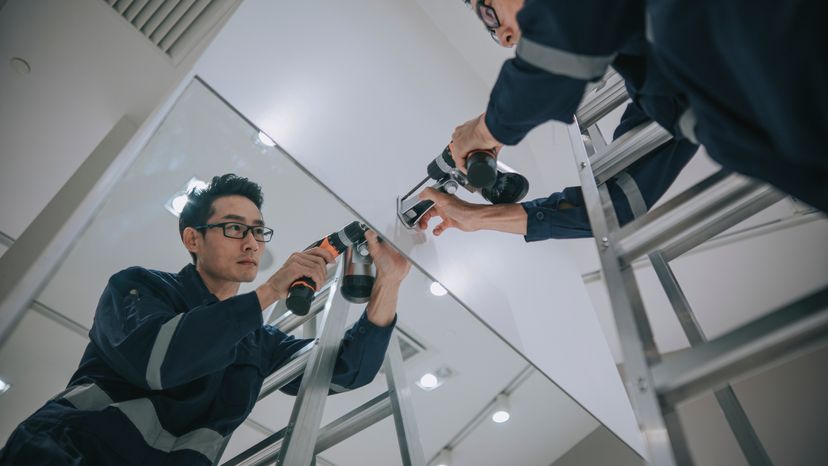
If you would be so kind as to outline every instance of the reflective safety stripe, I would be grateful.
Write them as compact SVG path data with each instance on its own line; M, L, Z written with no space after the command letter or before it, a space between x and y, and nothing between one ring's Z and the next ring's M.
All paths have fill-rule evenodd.
M692 108L688 108L680 117L678 123L679 129L686 138L695 144L699 144L695 131L697 121Z
M548 72L583 80L592 80L602 77L610 63L615 59L615 54L606 56L582 55L568 52L555 48L536 43L526 38L521 38L517 46L516 55L525 61Z
M212 462L216 460L225 438L215 431L207 428L200 428L180 436L176 436L170 433L163 428L154 406L149 398L142 398L115 403L102 389L95 384L90 383L73 387L61 397L78 409L92 411L100 411L108 407L113 407L120 410L141 434L145 442L151 447L166 452L188 449L201 453Z
M618 185L624 193L627 199L634 217L635 218L645 214L647 210L646 204L635 180L626 172L620 172L615 178Z
M164 324L163 324L159 330L155 341L151 351L147 366L146 375L146 379L149 387L155 390L162 390L161 377L161 367L165 358L175 331L184 314L179 314Z

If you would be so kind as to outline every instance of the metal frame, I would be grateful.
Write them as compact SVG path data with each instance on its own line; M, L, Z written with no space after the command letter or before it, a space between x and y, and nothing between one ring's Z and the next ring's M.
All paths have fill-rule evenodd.
M637 128L608 145L595 123L624 101L618 95L623 86L613 81L611 89L599 90L581 106L569 133L582 186L583 195L599 252L603 276L608 290L621 342L627 390L644 436L651 464L659 465L692 464L692 458L676 412L676 404L712 389L749 465L768 465L772 463L728 381L828 344L828 287L715 340L707 341L669 265L670 261L783 198L783 194L759 182L723 171L706 179L649 213L641 200L639 208L630 203L637 218L620 229L614 208L605 183L647 153L668 141L671 135L653 123ZM693 348L662 360L656 346L631 265L637 258L647 255Z

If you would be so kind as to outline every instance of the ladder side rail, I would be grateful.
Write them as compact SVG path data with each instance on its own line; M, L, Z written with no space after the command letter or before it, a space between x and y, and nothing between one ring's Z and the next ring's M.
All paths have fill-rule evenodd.
M392 405L396 430L403 466L426 466L425 457L422 446L411 399L411 386L408 382L404 369L398 335L396 329L392 335L384 363L384 369L390 398Z
M312 458L329 389L337 356L347 320L349 304L337 290L344 271L344 261L339 261L336 274L336 279L332 282L325 306L323 330L316 346L312 351L294 405L283 442L283 447L277 463L279 466L290 465L309 464Z
M618 222L605 184L598 190L580 130L577 122L568 127L571 142L593 233L596 240L603 270L620 338L625 367L626 387L644 437L650 462L659 466L672 466L677 462L670 444L670 439L649 369L650 360L658 361L659 356L655 347L632 270L629 265L622 265L613 245L609 240L611 230L617 230Z
M748 463L753 466L771 466L772 462L754 429L732 386L728 385L714 393L718 403ZM673 308L677 318L691 346L697 346L706 342L706 337L697 320L694 313L669 264L660 251L649 254L650 261L663 288Z

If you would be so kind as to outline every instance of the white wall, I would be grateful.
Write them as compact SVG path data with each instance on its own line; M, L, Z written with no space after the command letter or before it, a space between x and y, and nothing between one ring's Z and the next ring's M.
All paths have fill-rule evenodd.
M437 155L449 137L453 125L483 110L489 90L468 66L415 4L375 0L352 5L332 1L283 4L263 1L245 1L195 66L195 72L257 126L262 128L310 172L411 257L425 271L443 283L462 302L626 442L639 449L642 441L610 354L573 260L560 243L524 244L522 238L494 233L461 234L451 231L438 240L402 229L396 221L394 199L424 177L426 164ZM562 155L557 162L571 170L571 158Z
M187 71L203 47L204 41L177 66L102 0L9 0L0 10L0 161L0 231L17 238L118 120L125 115L140 124ZM7 64L12 57L22 57L31 65L29 75L19 75Z

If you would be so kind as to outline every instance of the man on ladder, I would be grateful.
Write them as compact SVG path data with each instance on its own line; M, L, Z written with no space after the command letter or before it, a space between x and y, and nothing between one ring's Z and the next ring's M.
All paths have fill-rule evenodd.
M191 193L179 220L180 237L195 262L172 274L133 266L112 276L101 298L90 334L91 340L68 387L17 427L0 453L0 464L119 464L211 465L219 454L225 439L243 422L253 408L264 380L311 341L289 336L263 322L262 311L287 295L290 284L304 275L325 284L327 263L334 261L329 252L317 248L292 254L283 266L255 291L237 295L241 282L252 282L257 275L259 260L274 231L265 226L260 209L263 198L259 185L230 174L214 178L206 189ZM397 292L411 265L387 243L380 243L374 231L365 234L378 275L365 313L343 337L331 384L333 391L353 389L370 383L380 368L396 321ZM284 388L287 393L297 393L299 378Z

